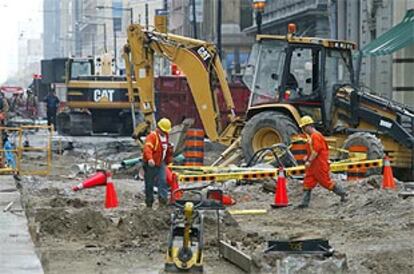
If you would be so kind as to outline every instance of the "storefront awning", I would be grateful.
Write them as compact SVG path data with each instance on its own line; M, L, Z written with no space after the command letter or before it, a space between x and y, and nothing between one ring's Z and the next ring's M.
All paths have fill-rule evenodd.
M387 55L412 44L414 44L414 9L410 9L412 10L408 10L405 16L401 22L379 37L364 47L361 51L363 55L371 55L376 56Z

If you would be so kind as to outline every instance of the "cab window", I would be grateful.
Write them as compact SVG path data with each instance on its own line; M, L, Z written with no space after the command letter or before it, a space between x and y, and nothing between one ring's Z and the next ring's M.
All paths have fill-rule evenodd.
M293 47L290 56L290 65L288 65L288 70L286 75L285 88L285 99L290 101L293 100L302 100L317 99L319 95L319 78L320 50L317 48L313 48Z

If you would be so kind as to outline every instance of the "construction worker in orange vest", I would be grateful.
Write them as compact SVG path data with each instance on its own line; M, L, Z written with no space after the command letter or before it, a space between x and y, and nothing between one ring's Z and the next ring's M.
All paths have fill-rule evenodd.
M168 118L163 118L158 121L156 130L148 134L145 140L143 151L144 172L145 188L145 202L147 207L151 208L154 201L154 193L153 195L155 181L157 178L158 191L158 195L160 206L166 205L168 200L168 188L166 180L166 166L172 161L172 147L169 143L168 134L172 129L171 122Z
M319 183L323 187L331 191L340 196L342 202L346 201L347 194L343 188L333 182L330 177L329 154L329 147L323 135L314 128L314 120L309 116L303 116L300 121L300 126L305 133L310 136L309 144L310 146L310 155L307 156L305 164L306 171L305 172L305 177L303 183L304 193L302 201L298 208L304 208L308 207L310 202L312 189Z

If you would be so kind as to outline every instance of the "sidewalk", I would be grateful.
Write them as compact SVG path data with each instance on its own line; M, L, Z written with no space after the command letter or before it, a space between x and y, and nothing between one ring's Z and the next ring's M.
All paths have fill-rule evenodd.
M35 253L35 249L29 234L28 230L26 217L20 202L20 193L17 191L14 180L12 176L0 176L0 273L23 274L23 273L32 274L42 274L43 272L39 259ZM12 201L15 201L7 213L2 210Z

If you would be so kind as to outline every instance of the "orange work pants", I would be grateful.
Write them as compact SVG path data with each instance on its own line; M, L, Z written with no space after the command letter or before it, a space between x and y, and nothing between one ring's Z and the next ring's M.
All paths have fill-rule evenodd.
M335 183L331 181L330 174L330 168L328 163L315 162L309 167L306 170L303 184L304 190L312 190L318 183L323 187L329 190L333 190L334 186L335 188Z

